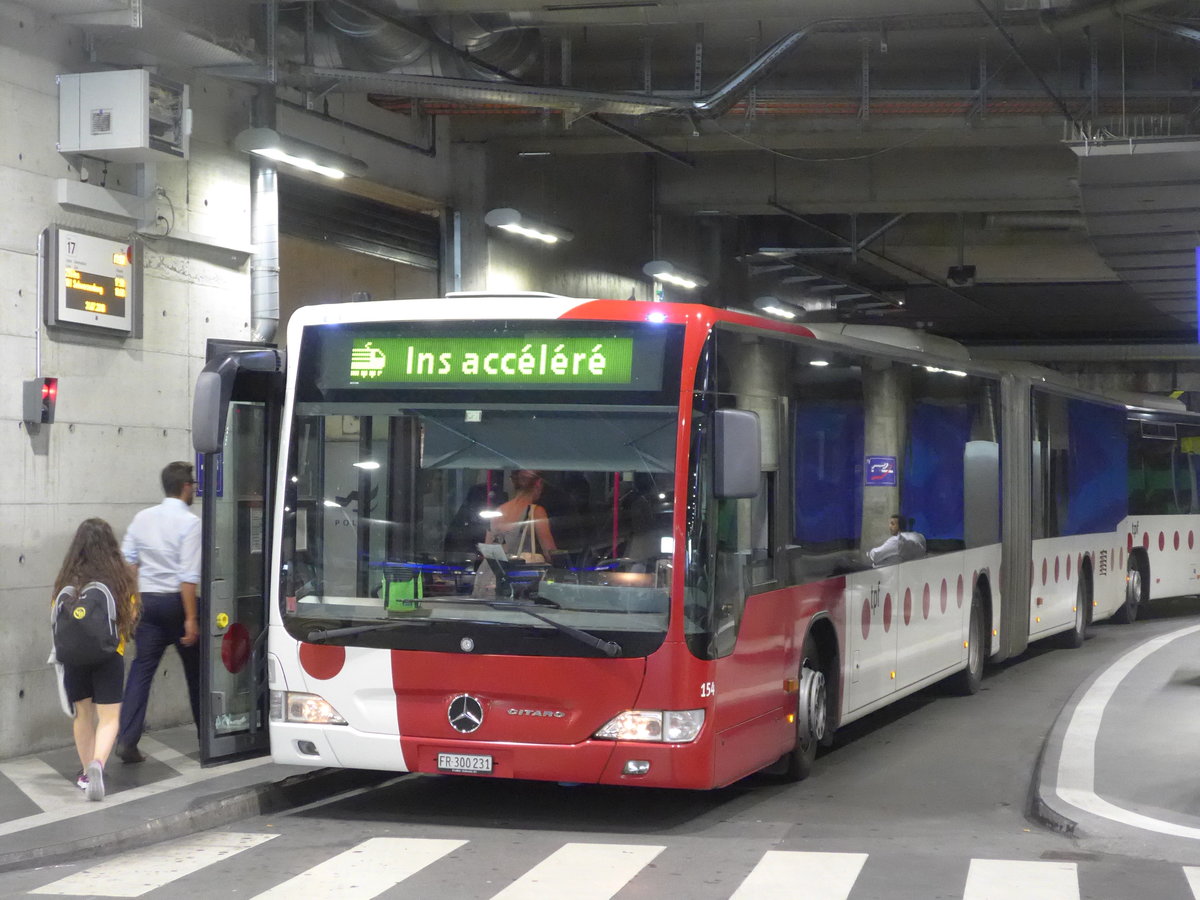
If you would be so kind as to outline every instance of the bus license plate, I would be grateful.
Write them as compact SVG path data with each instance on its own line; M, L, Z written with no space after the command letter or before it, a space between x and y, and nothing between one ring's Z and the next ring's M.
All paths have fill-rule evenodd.
M490 773L493 769L493 757L485 755L475 755L448 753L437 753L437 769L444 771L470 773Z

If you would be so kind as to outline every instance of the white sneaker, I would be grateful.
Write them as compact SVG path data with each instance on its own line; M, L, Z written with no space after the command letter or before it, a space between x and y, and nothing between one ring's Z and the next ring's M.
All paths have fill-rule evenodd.
M78 774L75 782L77 787L82 791L86 790L88 782L88 778L85 771L81 770Z
M85 788L86 796L89 801L99 801L104 799L105 793L102 764L97 760L93 760L88 766L86 772L87 783Z

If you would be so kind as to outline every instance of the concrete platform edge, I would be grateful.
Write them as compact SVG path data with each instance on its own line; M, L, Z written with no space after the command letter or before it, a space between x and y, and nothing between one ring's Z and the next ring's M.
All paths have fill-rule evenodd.
M0 873L76 861L82 858L124 851L216 827L250 817L298 807L395 777L397 773L369 770L322 769L295 775L276 782L268 782L196 798L184 810L149 819L139 824L66 842L48 841L41 847L0 854ZM43 827L49 829L57 827L52 824Z

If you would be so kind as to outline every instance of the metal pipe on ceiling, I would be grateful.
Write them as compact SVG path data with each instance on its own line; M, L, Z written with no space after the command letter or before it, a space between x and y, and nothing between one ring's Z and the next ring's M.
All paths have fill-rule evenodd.
M1079 12L1066 15L1042 14L1040 21L1043 28L1053 34L1062 34L1069 31L1077 31L1094 24L1101 23L1108 19L1164 5L1165 0L1113 0L1111 2Z

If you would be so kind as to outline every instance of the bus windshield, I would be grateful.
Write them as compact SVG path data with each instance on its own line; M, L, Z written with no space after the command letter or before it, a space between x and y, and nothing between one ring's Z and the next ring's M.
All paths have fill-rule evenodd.
M285 482L281 601L284 626L297 640L398 649L550 656L645 656L662 644L668 623L677 409L644 390L634 399L578 391L570 403L531 403L529 394L391 389L376 382L360 395L342 385L322 386L319 372L296 394Z

